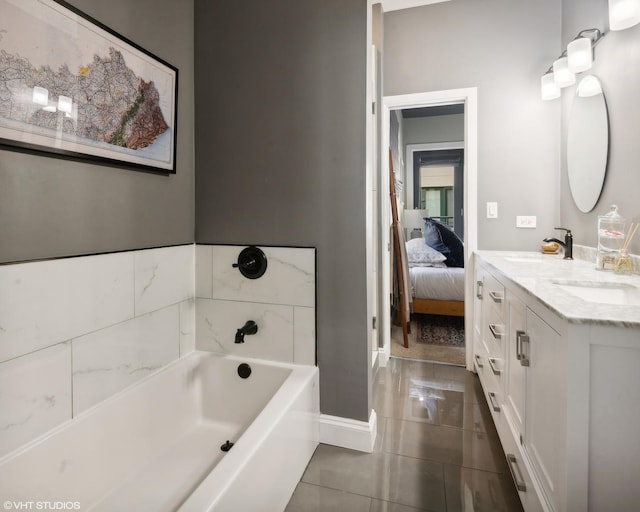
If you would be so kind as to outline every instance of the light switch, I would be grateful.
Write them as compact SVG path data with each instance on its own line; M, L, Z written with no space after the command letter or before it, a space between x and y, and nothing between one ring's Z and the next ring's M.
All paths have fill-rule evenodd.
M488 202L486 203L487 213L487 218L498 218L498 203L496 202Z

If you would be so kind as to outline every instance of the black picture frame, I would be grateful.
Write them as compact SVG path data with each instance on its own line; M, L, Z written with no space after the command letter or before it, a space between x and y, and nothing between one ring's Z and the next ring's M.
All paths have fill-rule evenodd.
M178 69L62 0L0 0L0 147L127 168L165 173L176 173Z

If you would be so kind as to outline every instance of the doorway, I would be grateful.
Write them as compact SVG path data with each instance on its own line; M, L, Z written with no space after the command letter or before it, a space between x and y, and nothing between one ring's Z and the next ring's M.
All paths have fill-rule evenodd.
M381 111L382 131L380 178L379 213L379 248L381 257L379 261L380 291L379 295L381 322L385 327L382 332L379 354L379 364L385 365L391 353L391 276L387 269L391 268L389 245L389 229L391 217L389 199L390 190L388 181L382 178L389 175L388 161L386 154L390 145L390 120L392 111L397 110L460 104L464 105L464 159L462 170L464 182L463 203L464 220L463 228L465 268L472 268L470 259L477 246L477 88L467 88L384 97ZM473 282L473 272L466 272L464 285L465 293L465 332L472 333L471 325ZM471 344L467 339L466 345L466 367L471 370L473 366Z

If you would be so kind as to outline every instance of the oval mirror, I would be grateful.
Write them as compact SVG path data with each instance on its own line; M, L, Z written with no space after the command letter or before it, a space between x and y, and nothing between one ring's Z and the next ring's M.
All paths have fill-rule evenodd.
M567 166L570 189L576 206L583 212L589 212L594 208L599 199L604 182L607 164L609 131L607 109L603 91L599 80L594 75L586 75L579 83L571 109L568 123L567 146Z

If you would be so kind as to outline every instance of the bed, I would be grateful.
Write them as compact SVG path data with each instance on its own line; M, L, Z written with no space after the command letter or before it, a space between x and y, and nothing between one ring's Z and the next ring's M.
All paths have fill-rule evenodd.
M464 316L464 268L458 268L446 267L409 267L409 271L412 300L411 312L422 313L439 315Z
M411 311L415 313L422 313L439 315L464 316L465 275L464 264L464 247L462 242L449 228L434 220L425 218L424 237L415 238L405 243L412 303Z

